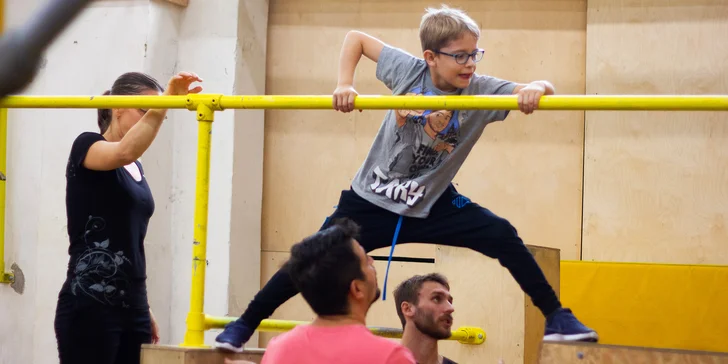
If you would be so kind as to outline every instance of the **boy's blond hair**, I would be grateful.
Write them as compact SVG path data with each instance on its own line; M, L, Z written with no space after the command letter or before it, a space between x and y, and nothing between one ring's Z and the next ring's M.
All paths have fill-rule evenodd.
M419 33L423 52L427 50L438 51L452 41L459 39L465 32L469 32L478 39L480 36L480 30L478 24L462 10L457 9L442 5L439 9L431 8L426 9L421 21Z

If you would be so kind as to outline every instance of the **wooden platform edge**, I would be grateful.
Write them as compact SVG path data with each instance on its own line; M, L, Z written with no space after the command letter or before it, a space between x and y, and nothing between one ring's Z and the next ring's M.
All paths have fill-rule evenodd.
M258 348L245 349L242 353L231 353L225 352L211 348L191 348L172 345L161 345L143 344L141 351L141 364L223 364L225 358L240 360L244 360L260 364L266 349Z
M638 364L655 364L678 363L705 364L728 364L728 353L722 352L713 352L694 350L670 349L588 343L561 343L543 342L537 364L568 364L572 363L587 364L609 363Z
M537 362L540 350L540 346L544 335L545 325L545 317L538 307L534 305L531 298L524 293L524 323L523 364L531 364ZM560 274L561 251L557 248L545 247L526 244L527 247L531 253L558 297L561 297L560 292Z

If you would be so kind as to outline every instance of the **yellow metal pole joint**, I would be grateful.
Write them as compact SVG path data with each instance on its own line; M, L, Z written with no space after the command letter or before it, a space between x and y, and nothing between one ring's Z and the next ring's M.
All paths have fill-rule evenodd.
M189 95L187 101L187 108L197 111L196 118L198 122L198 139L197 164L194 221L192 271L192 280L190 296L190 307L186 322L187 326L184 341L180 346L187 347L204 347L205 318L204 311L205 276L207 263L206 254L209 193L209 182L212 124L214 120L214 112L221 109L218 95Z
M197 111L197 120L202 122L201 118L205 119L204 121L212 122L214 120L214 116L210 116L209 119L207 114L201 116L200 112L204 112L208 109L212 111L223 111L224 109L221 104L222 94L187 94L186 106L188 110ZM207 106L205 110L200 109L201 105Z
M462 326L464 327L460 327L455 331L458 335L452 335L458 337L458 342L464 344L479 345L484 343L486 338L486 334L484 330L478 327Z

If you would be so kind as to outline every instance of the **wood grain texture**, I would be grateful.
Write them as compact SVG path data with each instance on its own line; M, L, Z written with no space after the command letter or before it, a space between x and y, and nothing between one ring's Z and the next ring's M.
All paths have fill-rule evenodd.
M530 298L524 295L525 314L524 321L524 346L523 344L524 358L523 363L534 363L537 361L545 330L545 319L541 311L535 306ZM560 253L557 249L531 246L529 248L537 262L541 268L547 280L553 288L557 296L561 298L561 264L560 266L561 257Z
M580 258L582 171L584 124L582 111L547 111L528 116L513 111L506 122L490 124L453 181L460 192L512 222L527 244L559 249L564 260ZM330 110L266 110L262 234L262 285L268 280L294 243L315 232L337 205L341 191L348 188L381 125L385 110L372 110L343 114ZM361 30L414 54L421 54L418 30L424 8L440 4L422 0L391 2L376 0L352 1L316 0L270 0L266 91L270 94L330 94L335 90L339 53L347 31ZM451 6L463 8L481 25L480 45L487 53L478 66L478 72L520 82L544 79L552 81L560 94L583 94L585 86L586 0L463 0L447 2ZM442 353L469 363L504 357L509 364L523 362L525 341L543 335L543 316L527 308L527 299L509 273L494 260L469 250L422 244L398 244L394 255L434 258L436 264L392 263L389 288L410 275L438 271L452 279L457 290L456 325L487 326L488 342L476 348L465 348L461 343L441 342ZM363 58L357 67L355 85L359 94L390 94L389 90L375 78L375 63ZM298 295L275 311L274 317L295 320L310 320L314 315ZM388 302L377 302L370 316L379 325L399 325L393 308ZM261 334L260 346L266 345L272 334ZM386 262L376 262L381 280ZM388 247L371 254L386 255Z
M728 237L728 157L728 126L725 112L605 112L591 111L586 113L583 244L583 260L697 264L728 264L728 249L725 242ZM728 68L724 67L728 54L728 2L720 0L623 0L592 0L588 2L587 39L587 94L728 94Z
M439 246L435 269L450 279L451 293L455 299L454 326L477 326L483 328L487 334L486 342L481 345L464 345L454 342L439 342L440 352L459 363L497 363L500 358L509 364L522 363L529 364L535 362L544 332L545 318L512 277L497 261L471 250ZM558 296L559 292L559 275L560 255L557 249L532 246L528 247Z
M247 349L242 353L235 354L221 351L211 348L190 348L167 345L159 345L143 344L141 352L141 364L222 364L226 358L237 360L243 360L254 363L260 363L265 350L255 349Z
M645 364L723 364L728 363L728 353L715 353L696 351L670 350L635 347L605 345L582 343L543 343L538 364Z
M467 196L513 222L527 243L558 248L566 259L579 259L580 249L583 124L583 111L549 111L526 116L514 111L505 122L489 125L455 179L458 189ZM343 114L330 110L266 110L262 241L263 251L287 252L291 245L318 229L337 203L341 190L347 189L364 159L381 124L385 110L372 110ZM349 29L361 30L414 54L421 54L418 27L423 10L434 3L422 0L404 2L311 0L270 0L266 91L270 94L331 94L336 86L338 59L343 40ZM452 1L448 4L465 9L482 27L480 46L486 50L486 56L478 65L478 72L521 82L544 79L552 80L561 94L584 93L584 84L586 0L561 1L490 0L486 1ZM360 94L390 94L389 90L375 78L375 62L362 58L357 69L355 86ZM398 248L397 254L434 258L434 247L407 245Z

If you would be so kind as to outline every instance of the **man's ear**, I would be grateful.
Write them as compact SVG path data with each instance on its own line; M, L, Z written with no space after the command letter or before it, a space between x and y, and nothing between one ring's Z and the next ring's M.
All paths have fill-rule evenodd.
M365 283L360 280L354 279L350 284L350 294L354 297L358 299L363 299L366 295L366 293L364 288L364 284Z
M404 316L409 317L411 317L410 318L414 316L416 311L416 307L409 302L405 301L404 300L401 304L401 310Z

